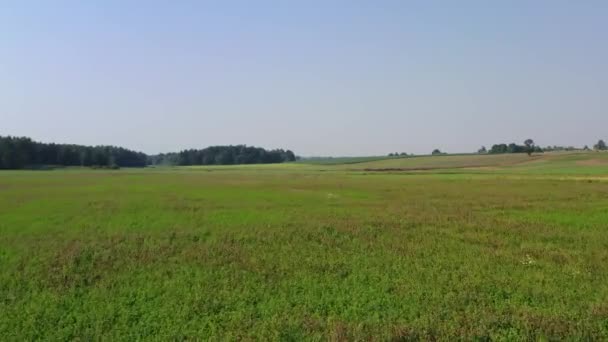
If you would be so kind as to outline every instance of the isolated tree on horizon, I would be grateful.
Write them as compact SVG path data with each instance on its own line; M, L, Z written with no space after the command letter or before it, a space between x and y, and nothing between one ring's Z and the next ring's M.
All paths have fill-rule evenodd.
M439 155L443 154L439 149L435 149L432 151L432 155Z
M594 145L594 149L597 150L604 151L602 150L607 150L607 147L605 142L603 141L605 140L600 139L596 145Z
M483 154L487 153L487 150L485 146L482 146L478 151L479 154Z
M531 139L526 139L524 142L524 144L526 148L526 152L530 157L533 152L534 152L535 146L534 146L535 144L533 140Z

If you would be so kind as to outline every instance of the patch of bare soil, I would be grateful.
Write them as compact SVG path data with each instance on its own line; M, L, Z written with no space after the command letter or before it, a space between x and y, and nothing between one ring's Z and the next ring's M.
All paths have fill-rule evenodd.
M457 169L461 169L476 168L484 166L482 165L467 165L465 166L439 166L417 167L407 167L397 168L399 167L391 168L366 168L362 171L378 172L403 171L427 171L436 170Z
M492 171L501 170L501 168L496 166L483 166L481 167L468 167L468 168L477 170L486 171Z
M597 166L604 165L608 164L608 160L596 159L588 159L590 160L585 160L577 161L576 163L577 165L586 166Z

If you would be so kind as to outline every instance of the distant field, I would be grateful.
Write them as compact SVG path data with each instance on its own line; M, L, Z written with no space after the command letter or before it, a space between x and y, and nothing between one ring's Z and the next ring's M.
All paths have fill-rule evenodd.
M356 165L341 165L341 168L349 169L385 171L405 171L469 169L465 171L499 171L532 173L536 172L545 173L608 173L608 153L590 152L556 152L554 153L535 154L531 156L524 154L473 155L456 155L426 156L388 159L357 163Z
M266 340L608 340L608 153L556 153L540 155L450 156L398 158L337 164L300 163L264 165L106 170L0 171L0 335L3 340L133 340L137 339Z
M368 162L387 160L392 159L407 158L406 156L402 157L373 156L368 156L366 157L337 157L329 158L331 157L323 158L312 158L304 159L298 162L302 164L327 165L352 164Z
M489 167L502 167L530 161L545 157L541 155L530 157L525 154L510 154L488 155L471 155L451 155L429 156L424 156L404 158L379 160L357 164L355 168L366 169L392 169L415 170L458 168Z

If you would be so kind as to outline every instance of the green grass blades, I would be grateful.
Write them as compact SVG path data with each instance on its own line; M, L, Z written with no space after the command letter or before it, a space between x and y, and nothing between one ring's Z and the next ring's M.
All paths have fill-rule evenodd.
M80 340L189 339L220 340L429 340L608 340L608 183L601 172L585 172L603 167L596 154L587 158L565 157L520 163L502 159L495 169L461 169L457 172L365 172L344 166L293 165L103 171L69 170L42 172L0 172L0 335L3 340Z

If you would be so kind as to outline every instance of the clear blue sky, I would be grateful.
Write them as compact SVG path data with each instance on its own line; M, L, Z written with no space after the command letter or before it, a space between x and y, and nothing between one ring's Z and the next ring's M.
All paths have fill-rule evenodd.
M591 145L601 138L608 139L608 1L295 1L16 1L0 2L0 135L25 135L41 141L89 144L112 144L153 153L204 147L215 144L238 144L289 148L301 155L372 155L398 151L428 153L435 147L450 152L472 151L495 142L520 142L531 136L541 145L556 144Z

